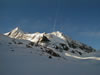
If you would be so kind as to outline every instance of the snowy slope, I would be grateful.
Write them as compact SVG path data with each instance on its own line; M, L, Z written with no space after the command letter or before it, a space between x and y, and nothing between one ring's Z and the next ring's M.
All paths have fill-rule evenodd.
M89 52L85 51L89 49L88 46L85 45L85 49L82 49L84 44L83 44L79 42L73 40L69 37L64 35L60 32L46 33L39 33L29 34L24 32L18 28L16 28L10 32L5 34L6 35L0 34L0 75L100 75L100 54L99 50L98 52L93 49ZM74 47L69 46L68 42L69 43L71 44L74 41ZM81 56L80 53L77 52L81 52L82 54ZM67 46L68 48L65 47ZM13 35L12 33L13 31Z

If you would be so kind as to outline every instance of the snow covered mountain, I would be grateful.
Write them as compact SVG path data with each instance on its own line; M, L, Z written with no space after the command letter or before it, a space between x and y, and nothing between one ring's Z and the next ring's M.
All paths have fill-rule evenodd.
M65 74L72 75L100 75L100 66L100 51L97 51L91 47L84 44L78 41L73 40L68 36L67 36L60 32L59 31L50 33L38 33L40 32L29 34L31 33L26 33L17 27L13 30L9 32L4 34L0 34L0 64L1 66L0 71L0 75L67 75Z
M58 52L66 52L66 51L70 52L74 54L78 54L81 55L85 53L95 52L96 50L91 47L84 44L78 41L76 41L72 40L69 36L67 36L60 32L59 31L50 33L39 33L39 32L31 34L23 32L22 30L17 27L18 28L13 29L11 32L5 33L5 35L11 38L20 39L32 41L30 42L44 47L50 48Z

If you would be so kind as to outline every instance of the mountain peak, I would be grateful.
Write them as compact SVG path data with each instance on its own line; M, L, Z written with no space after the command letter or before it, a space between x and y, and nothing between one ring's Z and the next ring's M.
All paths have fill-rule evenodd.
M62 32L58 31L54 32L51 33L57 36L62 36L64 34Z
M10 32L23 32L19 27L15 27L17 28L15 28Z
M19 38L20 35L20 37L25 33L18 27L15 28L11 31L7 33L3 34L6 35L12 38Z
M13 30L19 30L19 27L17 27Z

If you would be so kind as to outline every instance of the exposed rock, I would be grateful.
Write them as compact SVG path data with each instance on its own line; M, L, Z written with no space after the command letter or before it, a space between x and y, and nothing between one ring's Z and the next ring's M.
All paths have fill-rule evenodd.
M60 55L55 52L51 49L47 48L46 51L47 53L55 57L60 57Z
M33 46L34 44L34 42L30 42L29 45Z
M68 41L68 43L69 47L74 48L74 49L78 47L78 45L74 42L73 41L69 43Z
M50 41L47 37L43 35L44 36L40 38L40 42L49 42Z
M71 53L75 53L76 52L72 50Z
M29 45L26 45L27 48L33 48Z
M22 42L18 42L17 44L24 44Z
M52 59L52 56L47 57L50 59Z
M69 49L66 44L61 43L59 44L64 48L62 49L68 51Z

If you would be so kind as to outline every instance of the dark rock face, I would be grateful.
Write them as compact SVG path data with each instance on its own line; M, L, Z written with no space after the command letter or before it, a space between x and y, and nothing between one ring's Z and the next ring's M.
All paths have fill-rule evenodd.
M80 55L82 55L82 53L76 50L75 51L73 50L70 52L74 54L75 53L76 53Z
M47 48L45 51L49 54L55 57L60 57L60 55L55 52L51 49Z
M47 57L50 59L52 59L52 56Z
M18 42L17 44L24 44L22 42Z
M55 49L59 49L59 47L57 46L55 46Z
M47 37L43 35L44 36L40 38L40 42L49 42L50 41Z
M97 51L91 47L86 45L82 43L81 44L81 45L78 44L73 41L69 43L68 41L69 48L70 47L74 49L78 48L88 53ZM80 55L82 54L80 53L79 53Z
M83 54L81 52L77 52L81 55Z
M26 45L27 48L33 48L29 45Z
M29 45L34 46L36 44L34 42L30 42Z
M75 53L76 52L72 50L71 53Z
M8 36L11 35L11 31L8 35Z
M62 45L63 50L68 51L69 49L66 44L60 43L61 47Z
M72 41L72 42L69 43L68 41L68 43L69 47L74 48L74 49L79 47L78 46L75 42Z
M89 47L84 44L78 48L80 48L80 49L85 51L86 52L90 53L91 52L95 52L96 50L91 47Z

